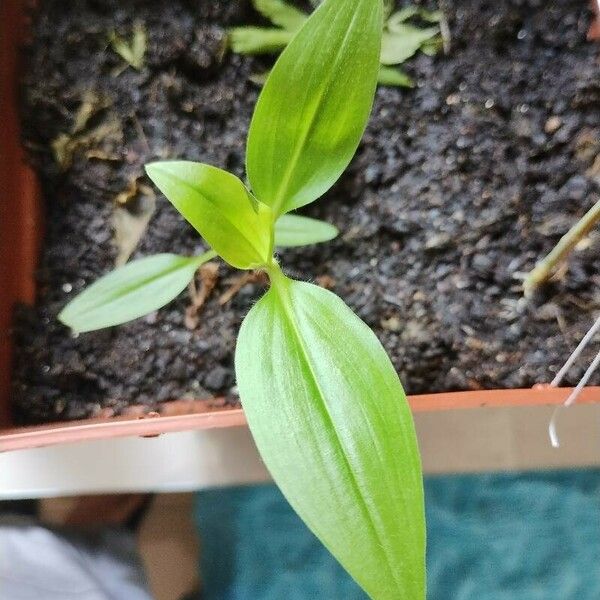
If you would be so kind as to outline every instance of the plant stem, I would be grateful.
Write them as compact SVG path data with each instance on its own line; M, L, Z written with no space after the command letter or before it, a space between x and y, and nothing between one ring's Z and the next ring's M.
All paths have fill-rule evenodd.
M275 259L273 258L269 264L265 268L269 276L270 281L272 286L281 291L285 286L288 279Z
M218 256L217 252L211 249L202 254L195 257L197 259L199 267L206 262L215 258Z
M545 258L538 262L534 269L526 276L523 286L526 297L531 294L533 290L549 279L560 262L562 262L577 244L580 240L584 238L596 224L600 222L600 199L591 208L559 241L553 249Z

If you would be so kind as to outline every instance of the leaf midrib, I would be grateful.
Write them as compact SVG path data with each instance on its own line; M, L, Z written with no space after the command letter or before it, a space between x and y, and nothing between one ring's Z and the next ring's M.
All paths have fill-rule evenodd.
M361 493L353 471L344 451L344 447L339 436L333 419L328 409L325 395L320 386L310 360L310 356L303 337L297 326L294 311L289 293L289 286L295 284L292 280L287 279L283 282L276 280L272 282L272 289L276 291L276 296L280 301L283 313L297 342L301 356L309 374L311 383L318 393L323 415L331 427L352 486L356 496L360 499L361 509L366 516L368 524L382 551L389 572L398 589L402 589L402 584L399 582L385 547L373 522L367 505Z
M354 11L351 21L337 50L333 64L335 64L335 68L331 70L330 76L322 83L319 91L318 98L314 105L310 118L310 122L301 135L300 142L296 145L293 156L287 165L283 178L282 183L277 192L273 204L273 211L277 216L288 198L287 198L292 176L300 157L303 152L310 134L314 128L316 123L315 115L319 114L319 110L323 103L332 80L336 77L339 69L340 56L350 34L353 26L358 14Z

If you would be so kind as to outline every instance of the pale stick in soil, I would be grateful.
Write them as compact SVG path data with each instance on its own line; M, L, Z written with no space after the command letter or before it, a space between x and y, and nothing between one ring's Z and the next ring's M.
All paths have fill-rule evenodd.
M540 285L547 281L552 275L556 268L568 255L575 247L591 230L596 224L600 222L600 199L590 209L560 240L549 254L545 258L538 262L534 268L525 278L523 286L525 295L528 296Z

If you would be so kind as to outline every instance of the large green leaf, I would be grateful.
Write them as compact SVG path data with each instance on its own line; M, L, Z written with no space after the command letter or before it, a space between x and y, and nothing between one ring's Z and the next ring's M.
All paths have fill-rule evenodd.
M274 479L301 518L372 598L379 600L420 600L424 599L425 555L424 509L420 460L411 414L398 376L376 336L335 294L310 284L292 281L279 275L266 295L252 309L241 326L235 361L240 398L258 449Z
M371 108L377 81L382 25L382 0L325 0L308 19L280 56L267 80L257 103L249 131L246 160L248 176L253 192L260 201L271 206L276 216L313 201L331 187L345 169L355 152L366 125Z
M272 219L269 208L257 203L240 180L228 172L205 164L186 161L167 161L153 163L146 166L146 171L151 179L184 217L205 239L209 244L225 261L240 269L248 269L266 263L270 257L272 246Z
M306 14L283 0L253 0L253 4L257 11L270 20L274 24L282 28L290 31L294 31L298 29L303 25L307 18Z
M336 227L323 221L306 217L295 215L287 214L281 216L275 224L275 246L280 247L296 247L320 243L334 239L339 233Z
M190 258L171 254L158 254L133 261L109 273L88 287L68 304L58 316L59 320L77 332L91 331L121 324L145 315L162 307L179 295L188 284L201 264L217 256L212 250L199 256Z

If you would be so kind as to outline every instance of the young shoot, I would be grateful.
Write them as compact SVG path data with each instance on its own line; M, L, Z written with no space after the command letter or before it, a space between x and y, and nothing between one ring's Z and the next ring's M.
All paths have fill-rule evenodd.
M127 64L136 70L141 71L144 65L144 59L146 51L147 41L146 31L142 23L135 22L130 42L123 38L113 31L109 37L109 41L112 48Z
M431 11L415 6L409 6L393 12L393 2L387 0L384 4L384 21L378 80L380 84L388 86L413 87L414 82L399 66L420 51L430 55L436 54L442 46L440 31L442 16L440 11ZM255 10L272 23L274 27L260 27L248 26L232 28L229 33L229 43L232 50L240 54L276 54L283 50L309 16L285 0L252 0ZM253 82L262 83L263 77L254 75ZM312 2L316 7L319 2ZM419 22L426 26L418 26Z
M246 150L247 187L236 176L213 166L185 161L158 162L147 165L148 176L212 249L192 259L165 254L132 262L89 288L61 312L62 321L80 331L110 324L118 314L122 321L159 307L182 290L200 264L217 255L232 266L249 271L258 269L267 273L271 286L243 320L235 351L235 370L240 397L255 443L272 476L296 512L372 599L383 600L423 600L425 596L425 529L421 465L412 417L399 377L375 334L332 292L287 276L273 253L277 244L296 245L330 239L336 232L331 227L289 214L319 198L332 187L353 157L368 121L379 75L383 18L382 0L325 0L300 26L277 61L262 90L251 121Z

